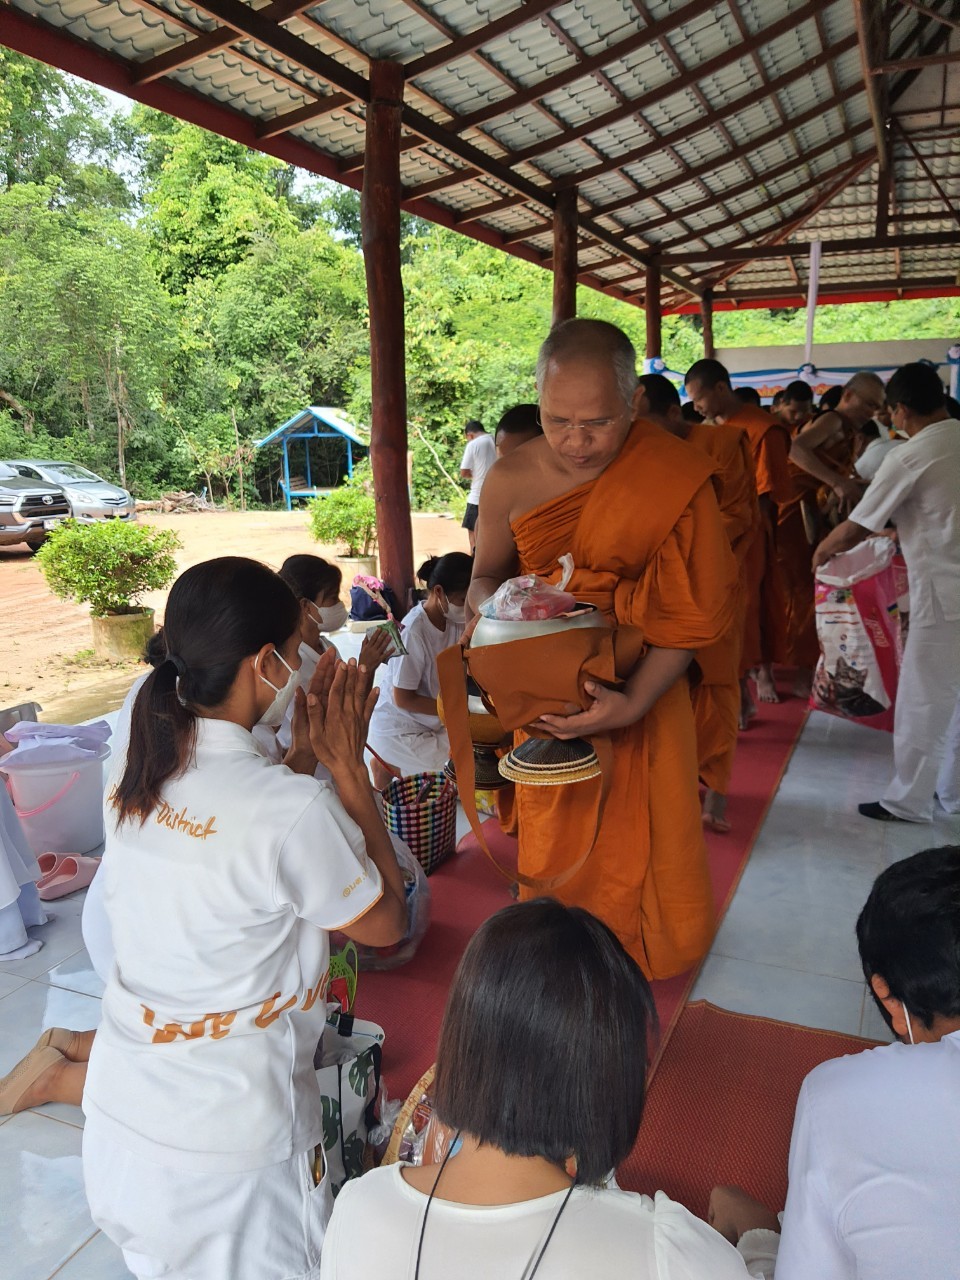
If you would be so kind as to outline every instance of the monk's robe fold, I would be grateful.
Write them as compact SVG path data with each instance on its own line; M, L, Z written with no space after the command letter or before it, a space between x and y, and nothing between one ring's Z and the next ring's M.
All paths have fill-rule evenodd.
M812 561L814 547L808 535L809 514L805 519L804 506L808 506L815 521L829 490L820 480L791 461L789 465L795 493L788 501L778 503L777 539L777 556L784 594L786 648L783 660L786 664L814 668L820 656L815 617L815 591ZM817 447L814 451L819 460L847 477L854 474L855 439L851 423L842 438Z
M636 421L621 452L602 476L524 514L512 524L522 572L557 581L559 556L571 551L576 568L568 589L579 599L595 603L616 626L617 672L625 678L648 646L697 650L718 641L729 626L736 604L736 565L727 543L711 478L711 462L648 421ZM712 939L714 911L700 820L693 718L687 680L683 677L656 702L640 723L612 733L614 773L597 843L584 868L555 892L563 901L591 910L614 930L648 975L661 979L684 971L704 955ZM556 875L590 844L599 792L599 781L557 787L518 786L519 864L524 875L542 879Z
M744 429L749 439L754 463L756 485L761 509L760 531L749 548L746 571L747 597L741 665L742 675L761 662L787 662L785 593L776 552L777 510L780 504L790 501L794 495L794 486L788 464L790 444L789 430L781 420L754 405L744 405L726 421Z
M739 729L740 701L739 681L748 591L748 559L753 541L758 535L760 519L752 453L746 431L735 425L702 423L693 425L685 440L711 458L716 468L714 480L724 528L738 567L736 606L733 622L719 641L696 655L702 678L692 689L700 777L709 788L723 795L728 792Z

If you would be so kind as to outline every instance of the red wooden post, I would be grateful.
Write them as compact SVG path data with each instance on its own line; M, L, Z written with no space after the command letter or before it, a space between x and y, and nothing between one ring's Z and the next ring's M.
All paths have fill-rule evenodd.
M711 359L715 357L715 349L713 329L713 290L707 289L703 294L700 304L703 333L704 356Z
M644 306L646 321L646 358L651 359L662 355L661 346L662 341L661 326L661 271L658 262L651 262L646 271Z
M557 195L553 216L553 297L552 324L555 325L576 315L576 292L578 265L577 227L578 223L577 200L577 188L562 189Z
M362 240L370 320L372 394L371 455L375 493L381 577L392 587L404 609L410 603L413 584L413 546L407 474L407 432L404 335L404 308L400 252L400 131L404 78L401 64L375 59L370 66L371 99L366 114L366 138L361 208Z

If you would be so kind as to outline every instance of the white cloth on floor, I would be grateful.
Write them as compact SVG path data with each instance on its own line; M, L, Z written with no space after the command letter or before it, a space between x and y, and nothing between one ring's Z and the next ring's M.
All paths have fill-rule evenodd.
M654 1198L618 1190L577 1187L561 1215L537 1273L537 1280L623 1276L635 1280L744 1280L746 1273L738 1251L709 1226L659 1191ZM424 1236L419 1280L478 1280L525 1275L540 1252L567 1193L562 1191L529 1201L497 1206L471 1206L434 1198ZM320 1272L322 1280L382 1280L386 1277L413 1277L427 1196L405 1183L399 1164L373 1170L341 1188L327 1233Z
M398 706L394 697L394 689L407 690L435 700L440 691L436 661L439 654L460 641L465 626L447 619L442 632L431 622L422 604L418 604L404 617L402 632L407 654L391 658L381 669L380 695L371 720L368 736L369 746L404 776L424 771L440 771L449 757L450 749L446 732L438 716L406 710Z
M199 1275L208 1280L312 1280L319 1276L321 1246L332 1206L328 1177L315 1187L312 1176L313 1151L298 1154L283 1162L254 1171L209 1173L167 1168L110 1140L94 1117L87 1120L83 1136L83 1165L86 1192L93 1221L122 1249L128 1269L141 1280L195 1280Z
M813 1070L804 1082L798 1100L789 1160L789 1183L775 1280L956 1280L960 1250L960 1215L957 1211L960 1164L960 1031L935 1043L895 1044L826 1062Z
M37 896L35 885L40 876L40 869L35 855L28 844L4 781L0 777L0 959L17 959L38 950L42 943L35 939L28 939L26 928L46 923L48 917ZM31 950L24 952L23 948L29 945Z

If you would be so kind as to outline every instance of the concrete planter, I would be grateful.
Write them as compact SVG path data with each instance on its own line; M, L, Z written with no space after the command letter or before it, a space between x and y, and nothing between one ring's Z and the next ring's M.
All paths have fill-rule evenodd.
M154 632L154 610L144 607L127 613L91 617L94 650L98 656L105 659L126 661L142 659L147 644Z
M377 560L376 555L357 557L336 557L343 574L343 586L348 592L353 583L354 578L359 574L370 576L378 576Z

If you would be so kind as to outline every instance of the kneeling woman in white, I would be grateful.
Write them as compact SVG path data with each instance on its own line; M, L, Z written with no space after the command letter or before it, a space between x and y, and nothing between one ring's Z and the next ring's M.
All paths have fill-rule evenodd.
M435 1093L436 1115L458 1136L440 1168L393 1165L372 1171L342 1189L326 1236L321 1280L480 1280L489 1277L547 1280L621 1276L636 1280L747 1280L745 1261L723 1237L659 1191L654 1198L604 1187L608 1175L629 1153L636 1139L644 1103L648 1031L654 1013L652 995L642 972L609 929L589 913L545 898L505 908L486 922L469 943L450 992L438 1046Z
M454 552L426 561L416 576L428 586L427 600L415 606L403 619L402 636L408 654L392 658L385 666L380 683L381 695L372 719L368 739L372 752L402 776L441 769L449 756L448 737L437 713L439 682L436 663L438 654L459 642L465 626L465 602L474 563L469 555ZM375 762L374 777L379 787L389 782L389 772Z
M93 1220L123 1249L127 1266L139 1277L202 1280L315 1278L331 1197L316 1154L323 1129L313 1056L324 1022L331 928L376 946L399 940L406 924L403 883L361 759L369 706L356 666L339 667L331 685L308 698L312 745L335 779L337 789L268 762L250 734L255 723L278 725L296 688L300 608L277 574L250 559L224 558L192 567L177 580L168 599L164 629L169 659L148 677L134 704L125 770L108 800L105 898L116 953L84 1089L84 1173Z

